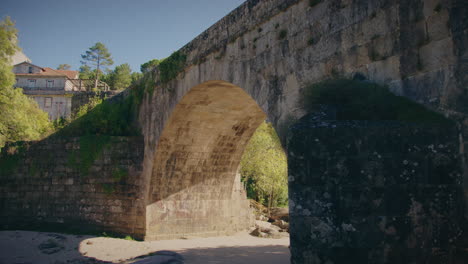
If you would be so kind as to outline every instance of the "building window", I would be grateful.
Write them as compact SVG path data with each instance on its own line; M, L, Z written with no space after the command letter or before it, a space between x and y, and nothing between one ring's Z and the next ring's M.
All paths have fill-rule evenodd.
M49 88L53 88L54 86L54 80L47 80L46 83L46 87Z
M35 88L36 86L36 79L28 79L28 87L31 88Z
M28 73L31 73L29 74L33 73L33 69L30 65L28 68Z
M46 108L50 108L52 105L52 97L45 97L44 100L44 107Z

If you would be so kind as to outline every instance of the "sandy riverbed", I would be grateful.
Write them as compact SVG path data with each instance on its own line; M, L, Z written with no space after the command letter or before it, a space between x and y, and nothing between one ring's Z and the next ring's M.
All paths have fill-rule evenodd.
M142 242L102 237L84 236L24 231L0 231L0 264L43 264L53 264L70 263L74 264L89 263L137 263L141 264L152 263L162 263L170 260L174 263L204 264L209 263L265 263L272 264L289 263L289 238L273 239L259 238L251 236L246 232L239 233L233 236L156 241ZM154 256L143 258L136 258L156 252Z

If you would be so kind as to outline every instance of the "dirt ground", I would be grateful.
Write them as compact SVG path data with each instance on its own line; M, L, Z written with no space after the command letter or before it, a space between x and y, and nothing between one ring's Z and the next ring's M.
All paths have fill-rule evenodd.
M214 263L266 263L271 264L290 263L289 238L271 239L254 237L245 232L239 233L233 236L154 241L144 242L112 238L61 234L25 231L0 231L0 264L50 264L70 263L74 264L95 263L128 263L143 264L170 263L174 264L179 263L199 264Z

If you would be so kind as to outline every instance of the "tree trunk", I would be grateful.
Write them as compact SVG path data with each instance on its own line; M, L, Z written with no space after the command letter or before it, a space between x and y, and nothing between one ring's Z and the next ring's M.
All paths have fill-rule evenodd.
M95 85L94 89L97 90L99 79L99 74L100 62L100 58L98 55L97 64L96 77L95 81Z

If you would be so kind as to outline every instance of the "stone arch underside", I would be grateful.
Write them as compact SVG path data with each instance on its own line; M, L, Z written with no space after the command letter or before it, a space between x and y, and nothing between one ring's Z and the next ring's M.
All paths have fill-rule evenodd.
M223 81L208 81L192 88L176 106L165 126L156 149L149 191L149 201L146 211L146 239L166 239L193 235L208 236L229 234L247 228L252 220L249 211L249 204L239 180L238 168L243 151L254 131L266 117L264 113L253 99L239 87Z

